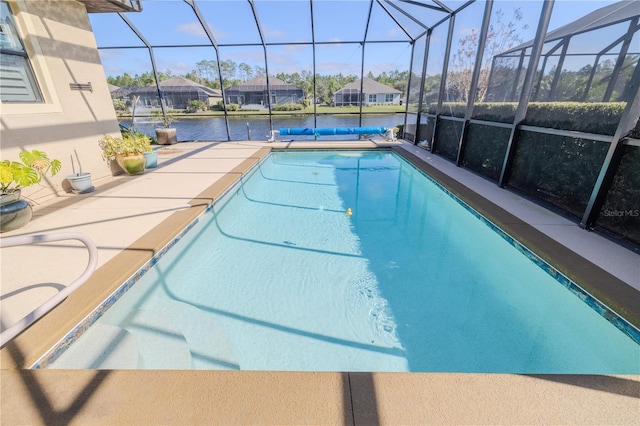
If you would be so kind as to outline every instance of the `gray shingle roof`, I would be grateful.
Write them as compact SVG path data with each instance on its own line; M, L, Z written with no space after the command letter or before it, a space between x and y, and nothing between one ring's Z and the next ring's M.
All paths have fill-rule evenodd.
M159 85L163 90L168 91L175 91L181 88L195 88L207 92L211 96L221 96L221 91L214 89L208 87L181 76L176 76L160 82Z

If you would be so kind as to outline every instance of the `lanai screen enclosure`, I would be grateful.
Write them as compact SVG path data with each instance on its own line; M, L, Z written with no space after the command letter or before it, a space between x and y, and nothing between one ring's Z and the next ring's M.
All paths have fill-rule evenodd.
M215 0L140 1L130 2L132 12L89 14L109 83L127 93L127 89L146 86L146 103L166 113L176 105L168 105L161 81L180 76L220 92L219 102L211 102L204 108L189 108L194 117L224 119L226 132L211 135L211 140L230 141L229 122L239 110L244 120L268 118L270 130L278 130L280 119L294 115L313 117L314 127L322 127L334 115L349 117L354 127L362 125L363 116L395 115L400 129L400 136L504 186L509 187L571 217L585 229L595 229L613 235L633 249L640 247L640 95L640 3L632 1L550 1L367 0L345 1L305 0L288 1L256 0L219 1ZM334 98L346 85L358 101L368 78L401 93L399 102L357 102L346 106ZM255 78L265 81L261 105L241 105L233 91ZM283 82L301 93L279 105L275 86ZM131 109L131 98L113 96L116 108Z

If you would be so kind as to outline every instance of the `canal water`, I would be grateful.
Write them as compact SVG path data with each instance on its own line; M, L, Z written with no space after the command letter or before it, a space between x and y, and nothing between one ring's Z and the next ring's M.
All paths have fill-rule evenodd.
M328 128L369 126L382 127L395 127L404 123L404 114L392 114L388 115L375 115L363 116L361 125L357 115L336 115L318 116L315 125L313 116L299 117L284 117L274 116L272 121L274 130L281 128L311 127ZM227 132L224 117L189 118L180 118L171 125L176 128L179 141L228 141ZM268 116L261 116L257 117L229 117L229 128L231 141L244 140L268 140L270 132L270 124ZM144 117L135 119L134 125L135 129L151 135L155 135L155 128L161 127L160 122ZM321 136L322 140L344 140L357 139L359 135L342 135L338 136ZM296 140L314 140L314 136L288 136L277 139ZM125 120L120 123L128 127L132 124L129 120Z

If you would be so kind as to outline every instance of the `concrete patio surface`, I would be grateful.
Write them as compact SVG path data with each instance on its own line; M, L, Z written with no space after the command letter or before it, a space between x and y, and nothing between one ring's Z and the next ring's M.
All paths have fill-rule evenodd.
M640 256L555 214L419 148L402 142L335 142L265 143L248 141L231 143L197 142L179 144L160 150L159 167L139 176L115 176L95 182L96 191L84 195L64 194L35 208L33 220L25 227L1 236L41 233L80 232L89 236L99 248L98 269L86 284L0 351L0 424L359 424L637 424L640 413L640 376L503 375L499 374L249 372L243 371L34 370L27 370L35 361L210 204L272 148L310 147L319 148L370 148L397 145L503 208L605 274L614 276L623 298L636 302L640 287ZM5 248L0 252L2 321L5 326L22 317L80 275L88 260L85 248L73 240L34 246Z

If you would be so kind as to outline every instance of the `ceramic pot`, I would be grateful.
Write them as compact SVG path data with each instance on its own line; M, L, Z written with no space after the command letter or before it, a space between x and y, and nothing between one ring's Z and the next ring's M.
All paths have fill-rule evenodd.
M69 175L65 178L68 180L72 187L73 192L78 193L82 193L89 192L94 189L92 183L91 173L85 172L83 173L78 173Z
M116 160L118 164L127 174L132 175L136 175L143 174L145 169L146 163L145 157L142 152L137 154L121 155L116 155Z
M157 143L160 145L168 145L177 143L177 133L175 128L160 128L154 130L156 131Z
M153 152L145 152L144 154L146 161L146 167L147 169L156 168L157 164L158 152L154 150Z
M20 190L12 193L2 194L0 196L0 233L18 229L26 225L32 219L32 208L30 204L24 200L20 198Z
M18 190L13 192L5 193L0 194L0 206L7 204L12 203L19 200L21 195L21 192L22 191Z

